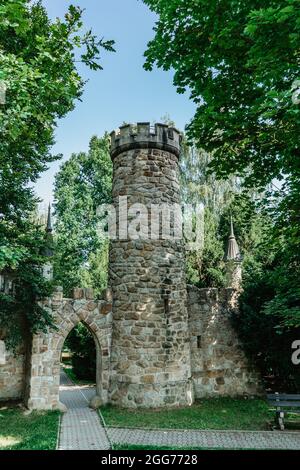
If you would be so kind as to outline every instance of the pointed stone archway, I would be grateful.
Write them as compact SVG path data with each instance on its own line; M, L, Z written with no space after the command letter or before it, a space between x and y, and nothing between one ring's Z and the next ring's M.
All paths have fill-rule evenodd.
M57 289L53 296L43 305L53 316L55 328L46 333L40 333L33 336L32 343L31 359L28 372L27 405L29 409L47 409L52 410L62 408L59 399L60 367L61 352L64 342L71 330L81 322L87 327L92 334L96 344L96 390L103 403L107 403L109 379L109 357L111 334L111 300L108 290L102 300L93 300L93 292L89 289L75 289L74 298L70 299L63 298L62 290Z

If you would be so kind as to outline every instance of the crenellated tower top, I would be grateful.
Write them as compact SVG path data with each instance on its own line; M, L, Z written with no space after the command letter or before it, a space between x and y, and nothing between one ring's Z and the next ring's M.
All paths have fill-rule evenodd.
M149 122L140 122L136 124L130 124L124 125L111 133L111 154L112 160L121 153L128 150L142 148L154 148L171 152L179 157L182 136L178 130L165 124L158 123L153 126L151 126Z

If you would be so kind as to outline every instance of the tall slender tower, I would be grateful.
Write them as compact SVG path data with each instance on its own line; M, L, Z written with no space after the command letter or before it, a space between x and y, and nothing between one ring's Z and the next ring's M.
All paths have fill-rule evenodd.
M113 295L113 325L111 363L110 402L127 407L151 407L185 405L191 404L193 400L190 364L190 349L188 333L188 320L186 302L186 285L184 263L184 246L182 237L174 235L180 224L180 216L168 213L168 208L180 207L180 188L178 175L179 171L180 134L177 130L162 124L157 124L152 129L149 123L139 123L135 126L127 124L111 134L111 157L113 161L113 200L118 216L116 239L111 241L110 252L110 283ZM167 234L163 226L168 219L172 233Z

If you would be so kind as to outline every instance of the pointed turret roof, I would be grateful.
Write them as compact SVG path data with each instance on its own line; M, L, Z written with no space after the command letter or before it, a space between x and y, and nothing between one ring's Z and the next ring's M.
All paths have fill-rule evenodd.
M52 227L51 210L51 205L49 202L48 210L47 223L46 228L46 232L48 233L52 233Z
M233 223L232 217L231 216L230 223L230 233L228 241L227 251L225 255L225 260L227 261L231 260L240 261L241 259L240 251L234 234Z
M48 211L47 222L45 230L46 234L45 236L46 238L46 247L44 251L44 256L49 257L49 258L53 256L53 237L52 233L53 229L52 226L51 209L51 205L49 202Z

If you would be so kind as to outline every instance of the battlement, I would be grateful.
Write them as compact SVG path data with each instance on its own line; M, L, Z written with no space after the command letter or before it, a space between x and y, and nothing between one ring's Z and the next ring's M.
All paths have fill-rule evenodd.
M125 151L138 148L154 148L168 151L173 153L179 157L180 150L180 146L182 138L180 133L176 128L163 124L158 123L153 126L151 126L149 122L142 122L135 124L130 124L122 126L111 133L111 157L113 159L119 154Z

